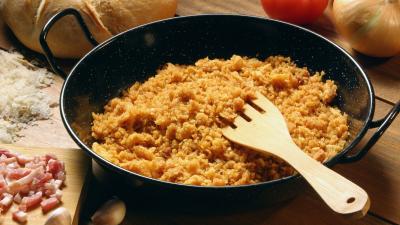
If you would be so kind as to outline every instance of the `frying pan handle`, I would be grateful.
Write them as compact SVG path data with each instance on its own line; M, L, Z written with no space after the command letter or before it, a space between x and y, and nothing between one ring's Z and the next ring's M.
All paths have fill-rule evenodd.
M368 142L364 145L359 152L352 155L346 155L342 158L340 162L343 163L349 163L357 161L364 157L370 149L379 139L394 120L399 113L400 111L400 101L398 101L386 116L382 119L376 121L372 121L369 128L377 128L377 129Z
M75 9L71 8L67 8L67 9L61 11L49 19L43 28L40 34L39 40L42 48L44 52L45 56L51 67L55 72L63 77L66 77L67 75L56 62L53 54L49 47L47 42L46 39L49 31L55 23L63 17L68 15L72 15L75 17L84 33L88 41L94 46L98 45L98 43L90 32L87 26L79 12Z

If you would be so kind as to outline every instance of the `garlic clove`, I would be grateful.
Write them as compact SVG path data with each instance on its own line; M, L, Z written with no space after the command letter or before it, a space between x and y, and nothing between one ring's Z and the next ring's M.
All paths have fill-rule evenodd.
M126 207L124 202L116 198L115 198L108 201L101 206L95 213L91 218L93 225L116 225L120 224L123 220L125 216L126 212Z
M63 207L59 207L61 208L58 208L51 213L48 218L44 225L70 225L72 224L72 220L71 215L67 209Z

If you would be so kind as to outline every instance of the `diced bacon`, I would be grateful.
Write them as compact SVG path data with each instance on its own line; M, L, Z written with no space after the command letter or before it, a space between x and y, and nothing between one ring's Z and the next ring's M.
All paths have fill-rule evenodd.
M58 190L55 191L57 192L50 197L55 197L59 200L61 201L62 200L63 192L62 191L58 189Z
M9 158L14 157L18 156L16 155L18 154L12 153L9 151L4 149L0 149L0 155L4 155Z
M51 197L47 199L42 201L40 204L42 209L43 213L46 213L51 210L55 208L59 205L60 201L55 197Z
M3 175L3 176L7 174L7 166L4 164L0 163L0 174Z
M6 193L8 190L8 188L7 187L3 187L1 188L0 189L0 194Z
M25 223L27 220L27 213L23 211L18 210L20 211L16 211L12 213L12 217L14 221L21 223Z
M41 161L45 161L45 160L43 156L42 157L38 156L34 156L33 160L32 161L32 162L37 164L38 163L43 162ZM45 163L47 163L46 161Z
M11 164L9 163L17 162L17 158L16 157L13 157L9 158L0 158L0 163Z
M2 194L3 196L3 197L0 201L0 206L3 210L9 208L11 205L13 201L13 195L6 193Z
M64 169L64 165L63 162L62 162L58 160L50 159L48 162L46 169L46 171L52 173L54 175L55 175L61 171L65 170Z
M53 185L55 189L60 189L63 183L63 182L64 181L60 180L50 179L52 180L48 180L50 181L45 184L52 185Z
M25 164L25 168L29 168L34 169L40 167L44 167L46 166L46 162L42 161L37 161L39 162L30 161L32 162L29 162Z
M52 180L51 180L44 185L44 189L47 190L54 190L55 192L56 188L56 187L54 183L54 179Z
M34 208L39 205L42 200L42 196L43 196L42 192L38 192L31 196L23 197L21 203L19 207L20 210L25 211L29 210L30 209Z
M60 189L64 182L63 180L55 180L54 182L58 190L59 189Z
M52 196L55 194L55 190L51 189L45 189L44 192L45 196L51 197Z
M30 189L30 185L26 184L28 185L24 185L20 187L20 189L19 193L21 193L23 195L27 195L29 193Z
M49 154L42 156L37 156L31 157L12 153L6 150L0 149L0 214L12 207L13 202L19 205L19 210L12 213L12 218L19 223L24 223L27 219L27 215L25 212L36 207L41 206L43 212L45 213L57 207L60 203L62 198L63 192L60 190L64 182L66 176L64 163L58 160L55 155Z
M49 160L53 159L54 160L59 160L56 158L58 157L53 154L46 154L44 157L44 161L46 161L46 164Z
M0 176L0 188L6 187L7 185L7 184L6 180L5 180L3 175L1 173Z
M22 200L22 198L20 194L18 193L14 196L14 200L13 198L14 202L17 202L15 203L20 204Z
M61 171L55 175L54 178L58 180L64 181L66 179L65 174L65 172L63 171Z
M51 180L44 185L45 193L46 196L49 196L55 194L56 190L60 187L57 187L57 184L56 184L54 179Z
M7 164L6 168L9 169L15 169L20 168L19 164L17 162L14 162Z
M32 183L32 188L35 189L42 187L46 184L45 183L52 179L53 179L53 175L50 173L46 173L42 175L41 175L33 180Z
M10 183L9 186L10 193L16 194L17 193L22 190L25 186L30 184L37 175L43 174L44 171L42 167L38 167L30 172L27 176L21 178Z
M18 155L17 158L18 163L22 165L23 166L27 163L32 161L33 159L33 157L31 157L23 155Z
M17 169L9 169L7 176L8 179L19 179L28 175L32 170L30 169L23 168L19 168Z
M8 189L7 183L2 174L0 174L0 194L5 193Z

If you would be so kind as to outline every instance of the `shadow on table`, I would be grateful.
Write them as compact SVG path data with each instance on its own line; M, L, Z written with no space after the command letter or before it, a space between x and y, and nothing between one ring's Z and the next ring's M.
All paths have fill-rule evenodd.
M122 225L169 225L178 224L205 225L230 224L234 225L239 224L261 224L268 216L273 214L281 208L288 204L291 200L279 203L268 203L268 205L263 205L253 202L239 202L236 204L225 204L221 203L209 204L192 202L184 203L188 201L176 201L169 199L162 202L158 199L153 198L147 194L142 194L137 190L118 188L111 184L106 186L95 179L91 179L88 192L87 199L84 201L80 218L80 224L84 225L89 224L90 217L102 203L116 195L126 203L128 212Z

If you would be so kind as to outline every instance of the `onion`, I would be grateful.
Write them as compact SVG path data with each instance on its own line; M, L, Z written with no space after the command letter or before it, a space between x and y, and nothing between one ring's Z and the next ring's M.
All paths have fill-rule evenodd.
M345 37L353 48L358 51L367 55L378 57L389 57L400 53L400 0L334 0L333 5L333 17L338 33Z

